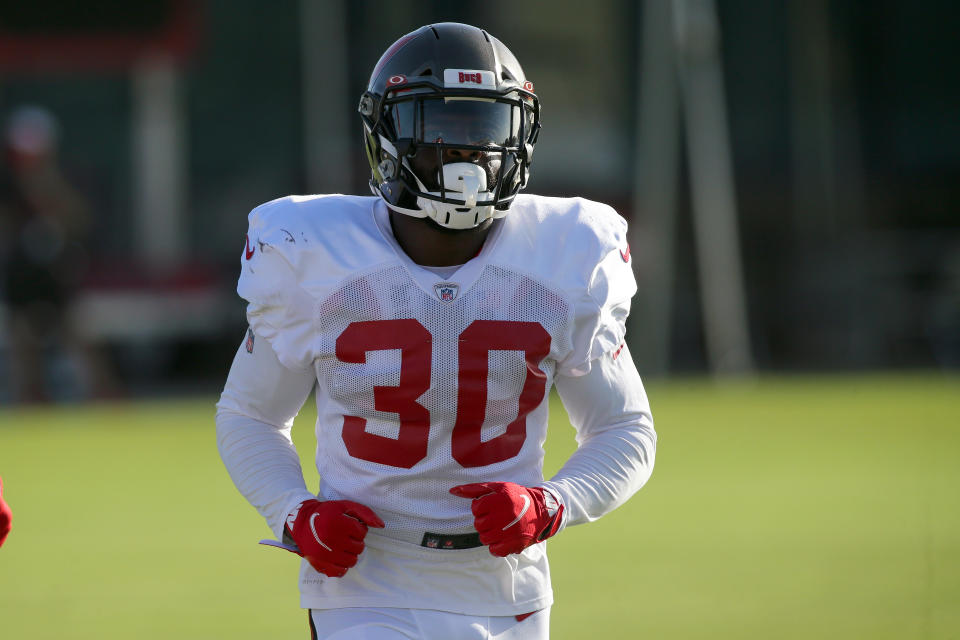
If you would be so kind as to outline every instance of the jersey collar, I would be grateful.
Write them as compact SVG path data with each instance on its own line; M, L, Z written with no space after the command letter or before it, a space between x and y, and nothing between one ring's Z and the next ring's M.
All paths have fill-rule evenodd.
M479 278L499 240L504 224L497 225L492 229L479 253L457 269L448 279L442 280L436 274L412 261L399 245L392 231L389 219L389 210L379 198L374 204L374 216L376 224L385 241L392 249L410 276L425 293L432 298L437 298L436 285L443 282L459 285L459 292L457 299L461 299L472 287Z

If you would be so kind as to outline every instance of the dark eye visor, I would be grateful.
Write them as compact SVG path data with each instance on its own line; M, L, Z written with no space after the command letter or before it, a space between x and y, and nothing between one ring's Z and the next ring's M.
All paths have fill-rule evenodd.
M415 144L442 144L446 146L483 149L497 147L504 151L517 149L521 141L529 136L533 121L533 110L517 99L467 96L430 95L421 93L391 98L387 109L396 139L408 139Z

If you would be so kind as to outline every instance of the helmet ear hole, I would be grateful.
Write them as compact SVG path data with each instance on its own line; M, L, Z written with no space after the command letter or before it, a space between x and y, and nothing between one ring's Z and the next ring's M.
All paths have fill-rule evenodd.
M396 161L389 158L385 158L379 163L378 167L382 176L385 181L393 180L397 174L396 167L397 169Z
M358 109L361 114L367 117L371 117L374 112L374 99L368 92L364 92L359 103Z

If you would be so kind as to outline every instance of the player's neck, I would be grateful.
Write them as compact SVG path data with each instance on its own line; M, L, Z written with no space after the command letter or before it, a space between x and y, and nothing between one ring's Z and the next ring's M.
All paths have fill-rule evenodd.
M417 218L390 211L391 226L396 240L405 253L417 264L425 266L452 266L464 264L478 254L491 230L499 220L489 220L474 229L456 231L445 229L425 218Z

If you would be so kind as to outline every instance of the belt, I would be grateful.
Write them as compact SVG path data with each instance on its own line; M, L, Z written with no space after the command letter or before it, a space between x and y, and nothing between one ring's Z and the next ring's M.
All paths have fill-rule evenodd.
M478 533L458 534L440 534L425 532L419 545L430 549L455 550L469 549L482 546Z

